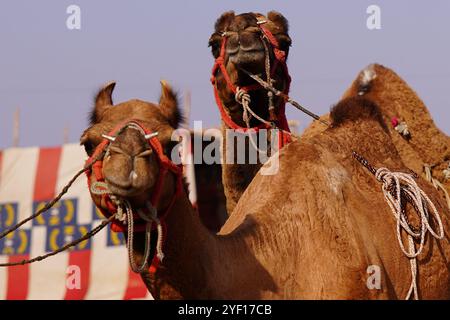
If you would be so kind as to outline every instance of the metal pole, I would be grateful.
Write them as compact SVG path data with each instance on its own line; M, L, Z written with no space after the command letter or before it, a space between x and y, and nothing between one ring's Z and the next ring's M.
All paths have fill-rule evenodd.
M17 107L15 113L14 111L13 128L13 147L17 147L19 146L20 136L20 107Z
M64 126L63 139L63 144L67 144L69 141L69 126L66 124L65 128Z

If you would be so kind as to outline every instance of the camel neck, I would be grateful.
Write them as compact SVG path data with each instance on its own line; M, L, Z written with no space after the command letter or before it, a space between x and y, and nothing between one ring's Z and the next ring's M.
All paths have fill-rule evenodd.
M165 256L161 276L178 290L185 299L192 299L211 298L219 295L211 288L218 288L215 277L216 273L221 271L217 269L218 265L214 261L220 261L228 250L224 249L219 237L210 232L201 222L197 212L192 207L186 194L183 192L176 202L166 218L166 225L167 229L166 238L164 249Z

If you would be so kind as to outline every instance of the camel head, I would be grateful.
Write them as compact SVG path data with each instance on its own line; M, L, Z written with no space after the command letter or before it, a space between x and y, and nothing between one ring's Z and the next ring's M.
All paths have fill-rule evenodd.
M282 91L288 88L290 79L285 64L291 42L288 32L288 22L282 14L272 11L265 16L258 13L244 13L237 16L232 10L221 15L215 23L215 29L209 40L209 44L216 62L213 72L212 79L225 108L235 123L242 124L242 111L239 105L235 104L235 93L232 87L246 88L257 87L256 82L245 73L243 69L253 74L259 75L262 79L267 80L267 72L271 75L273 86ZM251 95L252 101L251 105L255 112L264 119L268 119L267 103L268 104L267 92L260 87L256 90L252 89L247 90ZM252 119L254 125L260 124L256 119ZM268 62L271 67L266 67ZM275 101L276 107L279 101ZM219 67L222 63L224 67Z
M139 100L130 100L113 106L112 95L115 86L114 82L108 84L98 92L95 101L95 105L91 113L91 125L83 134L80 141L91 160L97 153L101 156L97 163L101 165L97 168L111 193L118 198L126 200L135 208L140 208L147 204L154 190L159 177L161 162L159 155L155 150L154 145L160 146L163 154L169 157L174 144L171 140L171 135L180 122L180 117L176 96L168 84L162 80L162 90L159 105ZM161 207L165 200L173 195L175 180L172 174L167 174L161 189ZM91 188L91 194L96 206L103 210L109 211L105 198L93 193ZM91 184L98 180L94 163L93 170L88 171L88 178ZM130 123L131 119L140 125Z

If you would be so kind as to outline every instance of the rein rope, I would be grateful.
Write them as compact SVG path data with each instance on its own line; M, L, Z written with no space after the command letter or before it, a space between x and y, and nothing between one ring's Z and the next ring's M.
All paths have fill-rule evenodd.
M399 172L393 172L388 169L383 167L377 169L370 165L366 159L353 150L352 156L371 172L375 176L378 181L382 182L382 190L385 198L397 223L397 238L402 252L409 259L412 279L410 287L406 296L405 300L410 299L412 295L415 300L419 300L417 284L417 258L423 251L426 236L428 232L436 239L441 240L444 236L443 225L439 214L434 204L420 187L416 183L414 174ZM408 219L406 212L406 205L409 201L418 215L420 220L418 227L412 226ZM408 250L406 249L402 239L402 230L406 232L408 240ZM436 232L430 224L432 214L438 225L438 229ZM420 239L419 247L417 250L414 239ZM431 216L429 209L431 209Z
M327 126L329 126L328 122L322 119L316 114L315 114L304 107L284 93L274 87L268 82L264 81L262 78L257 75L253 74L246 70L242 68L240 68L241 70L253 79L259 83L262 87L276 96L280 97L285 101L289 103L295 107L302 112L306 114L316 120Z
M45 204L45 206L29 217L16 224L16 225L6 230L0 234L0 239L2 239L19 228L26 223L36 218L53 207L62 197L63 195L67 193L72 184L76 181L78 177L84 173L92 167L94 163L100 159L100 154L92 162L85 166L82 170L78 171L62 190L59 194L50 201ZM90 231L78 239L74 240L55 250L46 254L32 258L33 259L24 260L11 263L1 263L0 267L4 267L21 265L30 264L35 262L40 261L57 254L77 245L82 242L91 238L106 226L114 220L114 216L102 221L100 225L94 228Z

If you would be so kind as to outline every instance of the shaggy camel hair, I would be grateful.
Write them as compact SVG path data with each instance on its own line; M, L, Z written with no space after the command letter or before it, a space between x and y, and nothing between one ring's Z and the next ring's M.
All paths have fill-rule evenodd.
M362 97L353 97L340 102L331 112L332 127L313 137L293 142L279 152L280 170L275 176L257 174L219 234L212 234L202 225L185 192L177 200L165 219L167 229L163 263L156 273L156 282L147 273L142 276L152 291L162 293L161 298L183 297L193 299L401 299L405 297L411 282L410 264L399 248L396 236L396 222L383 196L380 183L368 171L351 157L352 150L356 150L377 167L384 166L392 170L407 171L407 167L400 156L378 108L373 102ZM115 150L104 164L103 173L117 194L128 200L135 210L141 207L153 190L159 166L153 154L141 158L136 157L146 148L145 141L138 131L128 128L111 145ZM113 106L110 98L98 100L95 108L96 122L86 131L81 140L89 152L101 139L101 134L107 133L118 123L130 118L138 119L149 129L160 133L158 138L169 153L171 147L169 138L177 122L178 109L172 91L164 84L160 106L138 100L133 100ZM446 236L440 242L428 235L424 250L418 260L418 278L419 296L423 299L450 299L450 246L448 233L450 212L436 190L428 183L418 178L418 184L429 196L440 212ZM369 289L366 283L369 276L366 270L375 265L381 269L381 289ZM169 175L164 185L160 210L166 207L174 192L174 177ZM143 249L143 237L140 233L134 251L141 262ZM407 212L412 223L418 223L412 210L408 205ZM111 95L107 86L98 97ZM105 208L100 199L93 195L96 205ZM140 178L134 181L131 174L132 169ZM154 255L155 241L151 241Z
M379 106L384 120L388 125L389 132L402 160L408 168L425 177L424 164L432 165L437 164L433 168L433 176L441 182L450 194L450 180L445 180L442 171L447 167L450 160L450 137L437 128L428 110L423 102L410 86L392 70L378 64L374 64L361 71L350 87L343 95L343 99L361 95L373 101ZM410 139L406 139L395 130L391 123L391 119L395 117L406 122L411 133ZM302 134L303 138L311 137L324 130L324 126L317 122L313 122ZM329 113L321 118L328 119Z
M215 23L215 30L208 41L215 59L219 56L224 32L232 33L228 38L226 45L225 63L227 71L233 84L237 87L244 87L256 83L238 68L241 67L255 74L266 76L265 69L265 50L262 37L257 23L259 18L267 21L264 25L277 39L280 49L285 51L287 57L291 43L288 33L288 23L284 16L274 11L269 12L266 17L258 13L247 13L236 15L232 10L221 15ZM237 153L243 150L237 150L234 141L229 142L225 130L230 128L222 121L223 141L223 155L232 147L234 151L234 163L222 163L222 178L227 204L227 212L231 213L245 190L261 166L259 159L257 164L246 163L242 164L236 163ZM235 100L235 95L227 85L224 76L221 71L217 71L215 85L218 90L220 99L226 111L234 122L241 127L246 127L243 117L243 107ZM250 106L256 114L265 120L269 119L267 92L262 89L249 91L251 102ZM282 67L280 65L273 76L275 87L282 91L286 88L288 81ZM251 118L250 127L255 127L261 124L257 119ZM278 97L274 98L274 107L278 107L282 101ZM274 62L273 50L269 49L271 66ZM245 145L245 151L247 155L251 146L248 140Z

